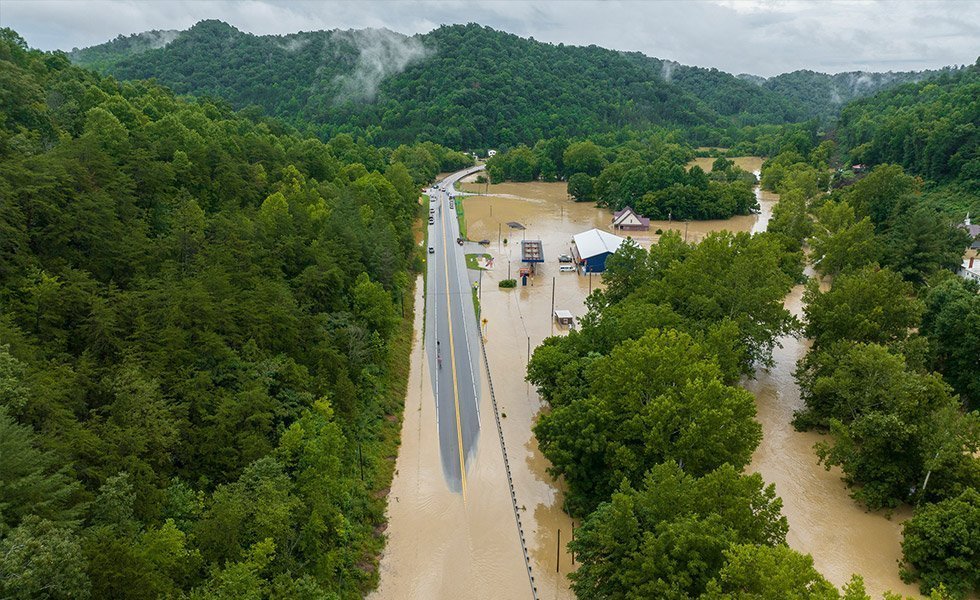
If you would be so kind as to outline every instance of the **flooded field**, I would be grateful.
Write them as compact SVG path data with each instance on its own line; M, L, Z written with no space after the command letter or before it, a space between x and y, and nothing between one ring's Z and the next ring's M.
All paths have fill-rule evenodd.
M760 172L764 159L760 157L736 157L728 159L735 163L740 168L746 171L756 173ZM712 165L716 159L709 157L697 157L688 164L688 168L695 165L699 166L706 172L712 171Z
M585 299L600 278L558 272L557 254L568 252L572 235L594 227L609 229L611 212L568 199L564 182L461 185L464 190L487 194L463 199L469 238L492 240L486 251L495 259L482 278L482 302L488 358L538 595L543 599L573 598L566 575L576 568L564 547L577 525L561 509L562 493L547 473L548 462L539 452L531 429L543 405L535 390L523 380L528 354L546 337L564 332L552 323L552 306L583 316ZM482 435L467 477L473 490L464 507L458 495L449 493L442 479L430 382L423 374L421 349L413 349L413 363L400 452L389 505L389 541L381 565L381 583L376 598L530 598L530 590L509 501L497 435ZM764 437L749 468L776 485L790 526L789 543L795 549L813 554L817 568L839 587L855 572L863 574L869 592L877 598L887 589L915 596L916 589L901 582L896 561L900 558L901 522L909 513L900 511L891 518L865 512L850 499L837 471L824 471L811 448L820 436L795 432L789 422L801 399L792 377L796 362L807 350L807 342L785 337L772 371L761 371L744 386L755 394ZM762 212L725 221L652 223L651 230L673 228L694 241L715 230L763 231L777 196L757 191ZM526 287L501 291L496 283L518 273L520 239L542 239L545 261ZM786 307L800 314L802 285L786 297ZM493 422L485 380L480 409L485 423ZM759 171L761 158L736 159L746 170ZM646 248L660 238L653 232L633 237ZM416 346L421 345L420 320L417 316ZM508 222L522 223L524 230L510 229Z

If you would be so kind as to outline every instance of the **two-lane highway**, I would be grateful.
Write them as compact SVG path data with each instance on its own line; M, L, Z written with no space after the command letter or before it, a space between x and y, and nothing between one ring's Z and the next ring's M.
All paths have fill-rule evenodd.
M443 471L448 486L466 499L466 463L475 448L480 428L477 359L479 349L478 330L463 250L456 242L460 234L452 199L453 185L460 179L484 167L480 166L457 172L434 185L430 191L430 213L433 222L429 226L429 245L432 251L427 254L426 343L435 393L436 411Z

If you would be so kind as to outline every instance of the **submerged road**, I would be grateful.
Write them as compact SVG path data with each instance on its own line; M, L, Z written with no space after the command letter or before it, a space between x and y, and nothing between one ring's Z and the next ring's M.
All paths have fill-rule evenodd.
M480 333L475 314L463 248L455 242L460 235L455 209L451 207L454 184L462 178L484 168L479 166L454 173L431 187L429 208L432 220L428 232L426 311L426 344L435 395L440 451L444 476L450 489L461 494L466 500L466 464L475 448L480 428L478 358Z

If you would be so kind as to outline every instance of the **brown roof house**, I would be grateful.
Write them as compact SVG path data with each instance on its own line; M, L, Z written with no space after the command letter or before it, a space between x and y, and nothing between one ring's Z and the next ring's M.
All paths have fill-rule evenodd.
M623 231L645 231L650 229L650 219L639 215L630 207L626 206L621 210L615 213L612 222L613 229Z

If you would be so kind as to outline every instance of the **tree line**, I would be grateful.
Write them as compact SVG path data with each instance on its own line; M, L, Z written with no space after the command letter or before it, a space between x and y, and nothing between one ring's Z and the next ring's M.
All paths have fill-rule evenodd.
M522 145L488 159L487 168L492 182L542 180L546 181L567 180L568 194L577 201L590 202L615 210L630 206L646 217L663 220L673 219L684 220L725 219L735 215L745 215L759 208L752 189L757 178L723 157L716 161L710 175L697 166L686 168L694 153L686 145L677 143L668 135L649 134L609 146L603 146L591 140L570 140L563 138L540 139L532 148Z

